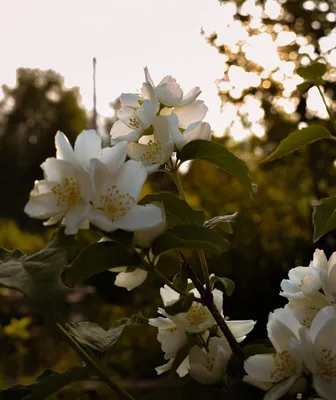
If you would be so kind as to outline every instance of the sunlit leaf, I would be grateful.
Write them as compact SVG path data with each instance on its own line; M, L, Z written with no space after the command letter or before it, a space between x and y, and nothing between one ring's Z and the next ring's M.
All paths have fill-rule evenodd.
M311 125L311 126L300 129L293 132L288 135L288 137L281 141L281 142L277 149L266 158L262 162L267 162L275 160L283 157L297 150L303 146L307 145L319 140L324 139L328 139L332 138L332 137L328 130L322 126L318 125Z
M314 207L313 217L314 231L314 243L331 230L336 229L336 197L330 197L328 198L321 199L320 204Z
M239 159L224 146L214 142L203 140L194 140L185 145L179 155L181 161L193 160L197 159L206 161L226 171L236 177L243 186L249 191L250 195L254 194L256 190L256 186L254 186L250 177L248 168L243 160Z
M235 213L231 215L221 216L217 216L205 222L204 226L208 228L217 230L221 230L226 233L232 234L233 232L231 225L231 223L235 222L238 212Z
M297 67L296 73L301 77L306 80L314 81L316 82L326 73L327 69L327 68L326 64L320 62L316 62L306 66L302 66L298 68Z
M212 287L217 287L222 291L228 296L231 296L235 288L235 284L231 279L224 277L222 277L212 276L210 280Z

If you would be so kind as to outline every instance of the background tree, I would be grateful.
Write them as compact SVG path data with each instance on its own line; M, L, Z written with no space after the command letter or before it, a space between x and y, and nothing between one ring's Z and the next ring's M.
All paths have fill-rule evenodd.
M79 88L65 89L63 77L52 70L44 71L36 69L29 69L19 68L17 72L16 86L12 88L2 85L4 96L0 104L0 184L2 188L2 195L0 201L0 217L13 218L23 227L30 228L41 226L41 224L32 221L25 216L23 210L35 180L41 177L40 165L46 157L54 155L54 135L59 130L63 131L73 142L79 132L87 127L87 121L86 112L80 104Z

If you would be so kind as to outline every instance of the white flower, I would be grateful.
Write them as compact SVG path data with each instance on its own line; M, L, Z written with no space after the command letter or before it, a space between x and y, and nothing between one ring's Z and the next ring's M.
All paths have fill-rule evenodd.
M41 166L44 172L44 180L35 182L35 186L30 195L30 199L25 207L25 211L30 217L38 219L48 219L44 225L53 225L63 220L66 234L75 234L84 220L86 219L90 209L90 202L92 194L89 174L68 161L54 158L48 158Z
M321 292L317 292L310 296L302 298L296 299L290 299L288 304L285 307L285 309L289 309L294 315L302 326L310 327L312 322L319 311L323 308L330 305L328 300Z
M144 165L149 173L154 172L169 159L172 154L174 148L174 144L170 132L170 124L168 118L164 116L156 116L152 123L153 129L153 135L146 135L141 137L138 143L129 143L127 149L128 156L132 159L140 162Z
M120 98L121 106L117 113L119 120L114 123L110 132L112 141L113 144L119 141L126 141L130 142L139 140L144 131L150 127L156 115L157 110L157 106L147 99L144 99L139 95L127 93L123 93Z
M300 328L300 335L305 363L313 375L313 385L319 396L327 400L335 400L336 388L336 348L335 344L336 330L336 316L335 309L330 306L321 310L315 317L309 330L305 327Z
M89 215L90 222L106 232L111 232L119 228L128 231L137 231L143 229L151 228L161 223L163 218L161 208L156 205L150 204L143 206L137 205L141 190L147 177L147 173L145 168L141 163L131 160L124 163L121 167L116 169L115 165L107 165L94 158L91 162L92 181L94 193L92 201L93 207Z
M300 346L298 338L299 334L300 324L289 310L279 309L270 314L267 326L268 336L276 351L276 354L260 354L249 357L246 361L244 367L247 374L243 380L262 389L268 391L264 398L266 400L275 400L279 399L287 393L301 378L303 367L303 363Z
M172 113L169 117L171 126L171 133L176 147L180 152L184 146L191 141L199 139L211 141L211 128L209 124L205 122L197 121L199 122L190 123L182 134L179 128L179 120L176 114Z
M169 76L164 77L159 84L160 85L155 86L151 78L147 68L145 68L145 74L146 82L143 86L142 95L154 101L153 98L158 100L165 107L160 111L160 115L169 115L173 112L179 117L179 126L185 130L190 124L203 120L208 110L203 101L197 99L201 92L200 88L196 87L192 89L186 94L184 94L180 86L173 77Z
M323 268L320 268L320 276L324 293L330 302L336 303L336 267L335 269L336 263L336 251L332 254L328 261L327 260L323 252L324 259Z
M232 353L231 349L227 341L224 337L222 338L212 337L209 341L209 350L207 353L206 349L195 346L190 350L189 357L189 365L190 363L189 371L190 375L197 381L203 384L213 384L221 380L225 376L228 362Z
M95 130L85 130L80 133L76 139L75 144L73 149L67 137L62 132L58 131L55 137L56 155L57 159L68 161L81 168L87 171L90 169L90 159L96 158L105 163L114 158L116 150L110 147L102 149L102 140ZM124 144L120 147L118 147L118 152L125 154L121 162L125 162L126 152L126 144Z
M282 292L280 292L280 295L289 298L287 299L301 298L312 295L318 292L321 288L320 270L325 269L326 259L324 254L322 250L317 249L314 254L313 260L308 267L298 267L294 268L289 271L289 280L282 280L281 284Z

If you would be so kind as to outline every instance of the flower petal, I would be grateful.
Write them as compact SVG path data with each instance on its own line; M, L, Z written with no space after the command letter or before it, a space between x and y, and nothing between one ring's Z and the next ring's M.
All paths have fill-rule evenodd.
M71 162L75 164L76 163L76 159L73 148L72 147L68 139L64 133L60 131L59 130L56 134L55 138L56 156L57 159L65 160Z
M133 231L141 229L151 228L156 225L160 224L163 220L162 213L160 207L150 204L142 206L136 204L126 215L115 222L119 228L123 229L127 231Z
M169 76L165 76L162 80L159 85L155 89L156 94L160 103L167 107L177 106L181 101L183 97L183 92L180 86L173 77Z
M57 206L57 199L54 193L50 192L39 195L35 196L31 196L29 200L24 209L24 211L29 217L37 219L45 219L50 218L60 213L63 215L64 210Z
M335 400L336 386L336 381L335 379L329 380L324 379L323 376L319 375L314 375L313 378L313 384L315 389L319 396L323 397L323 399L328 400Z
M79 164L87 170L89 170L90 166L90 160L93 158L99 158L101 154L102 146L102 140L98 133L94 130L85 130L79 134L76 140L74 148L75 155L77 160Z
M139 196L147 177L147 172L143 165L137 161L129 160L120 167L116 173L115 178L115 184L119 190L123 194L127 193L137 200Z
M134 234L133 241L134 245L137 245L143 248L149 248L154 240L165 230L166 222L166 217L163 205L158 206L160 207L162 217L162 221L150 228L135 231Z
M128 141L126 142L138 141L141 135L141 131L139 130L135 130L126 125L123 121L119 120L117 120L113 125L110 132L111 138L111 143L114 144L118 142L119 141Z
M297 379L297 377L296 376L292 376L280 382L275 385L268 391L264 397L264 400L277 400L282 398L291 388L295 383Z
M92 209L88 217L89 221L94 225L106 232L112 232L114 231L119 228L113 223L108 215L101 210L96 209Z
M182 107L190 104L195 101L198 96L200 95L201 91L199 87L195 87L188 92L188 93L183 96L182 101L177 105L180 107Z
M239 343L245 339L247 334L251 332L255 326L256 322L252 320L228 320L226 322L230 330L238 342Z
M65 213L64 218L64 222L66 227L65 230L65 234L70 235L76 234L78 231L82 222L85 220L88 215L90 208L90 204L87 202L82 201L78 203L72 207Z
M186 333L182 330L174 326L167 329L163 329L159 328L157 338L161 345L162 350L165 354L165 359L175 358L178 352L188 341Z
M158 375L162 375L161 374L170 370L174 361L174 359L172 359L167 362L167 363L155 368L156 371Z
M156 106L149 100L144 100L144 101L141 107L137 110L136 114L141 123L142 129L144 130L148 128L152 123L152 122L156 115Z
M244 366L245 372L254 379L259 381L272 383L282 379L287 377L285 376L281 377L277 375L275 376L275 372L278 368L277 361L277 354L258 354L250 357L245 361Z
M179 120L179 126L185 130L190 124L203 120L208 110L203 101L197 100L192 103L186 106L180 107L174 107L174 113L178 116Z
M121 272L118 274L114 283L117 286L126 288L129 291L142 284L145 280L147 278L148 272L142 269L138 268L131 272Z
M126 141L122 141L111 147L104 148L102 151L102 154L100 158L100 161L104 163L108 168L111 174L115 173L121 166L125 161L126 159L126 155L127 143Z
M130 93L122 93L120 96L120 101L121 107L125 107L127 106L136 108L140 107L139 99L140 100L141 100L141 96L136 94Z
M210 125L206 122L196 122L194 123L189 125L185 131L184 130L183 136L185 140L187 143L191 141L199 139L204 140L210 141L211 139L211 129Z

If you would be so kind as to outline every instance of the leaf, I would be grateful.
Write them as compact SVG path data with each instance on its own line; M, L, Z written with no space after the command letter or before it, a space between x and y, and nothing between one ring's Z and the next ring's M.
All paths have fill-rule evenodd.
M313 218L314 230L314 234L313 239L315 243L318 240L327 233L332 230L336 228L336 197L331 197L327 198L321 199L320 204L314 207Z
M195 210L185 201L179 198L175 195L166 191L161 193L149 194L142 199L139 204L146 204L154 202L161 202L163 203L167 219L167 224L169 228L178 225L194 224L199 225L203 225L205 219L204 212L199 210Z
M328 139L332 138L332 137L328 130L320 125L312 125L301 129L297 130L289 134L288 137L281 141L281 142L277 149L262 161L263 163L275 160L283 157L297 150L301 147L312 143L318 140L324 139Z
M301 95L307 92L309 89L315 85L314 82L310 81L304 81L304 82L298 85L297 84L297 88Z
M318 82L321 77L326 73L327 69L327 68L326 64L318 62L315 62L307 66L302 66L298 68L297 67L296 73L301 77L306 80L309 80L314 82Z
M231 296L235 288L235 284L231 279L224 277L222 277L212 276L210 280L211 286L213 287L217 286L220 290L228 296Z
M64 251L60 249L51 248L45 249L29 257L25 257L15 261L10 261L0 265L0 285L10 288L18 290L26 295L39 310L43 314L46 319L52 318L54 314L54 301L58 292L65 288L60 279L60 275L65 265L65 255Z
M31 393L23 398L23 400L38 400L45 399L49 396L56 392L60 389L68 385L73 382L79 381L86 380L90 377L90 373L86 367L76 366L66 371L61 373L50 371L45 371L41 377L39 377L37 381L33 387Z
M176 226L168 230L157 238L155 240L152 245L152 251L155 256L159 255L167 251L180 248L181 249L185 248L194 249L202 249L216 254L220 254L228 249L229 245L228 241L214 231L205 227L196 225L179 225L181 226Z
M233 232L231 225L231 223L235 222L238 212L235 213L231 215L221 216L217 216L205 222L204 226L211 229L220 230L224 231L226 233L232 234Z
M131 253L123 247L117 243L112 241L107 241L103 242L95 243L85 248L64 271L62 277L63 280L67 286L72 286L90 277L99 273L111 269L109 268L124 266L139 266L139 260L135 254Z
M0 248L0 264L3 263L5 263L9 261L17 261L21 259L21 258L25 256L25 253L18 249L8 250L4 248Z
M180 296L180 298L179 299L172 302L165 306L165 310L171 317L180 313L186 313L190 308L194 301L194 295L191 295L186 297Z
M185 263L182 262L180 267L180 271L174 276L173 280L173 284L182 290L186 291L188 286L188 270L185 264Z
M206 161L226 171L236 177L242 185L244 187L248 190L251 196L255 193L255 188L249 175L249 171L244 161L237 157L222 145L214 142L203 140L194 140L185 145L179 155L180 160L183 161L198 159Z
M127 319L127 318L121 320L112 325L108 330L103 329L99 324L84 321L78 322L72 322L67 324L67 327L72 335L80 344L103 353L111 349L116 344L126 327L130 325L141 324L148 320L140 314L137 314Z

